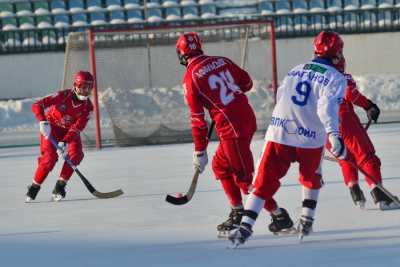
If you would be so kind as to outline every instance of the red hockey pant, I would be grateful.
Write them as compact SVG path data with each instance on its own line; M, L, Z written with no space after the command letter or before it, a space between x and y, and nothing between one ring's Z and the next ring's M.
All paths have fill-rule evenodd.
M221 140L212 161L212 168L216 179L220 180L226 195L228 197L229 201L232 206L237 206L242 204L241 188L246 187L252 183L254 168L254 163L252 154L250 147L252 137L246 138L238 138L225 140Z
M292 162L299 162L299 182L305 187L309 189L320 189L322 185L321 180L321 164L323 147L317 148L299 148L268 141L264 147L264 150L258 165L255 176L255 187L254 194L266 201L264 208L270 211L276 209L277 205L273 198L274 195L280 187L280 179L285 176Z
M342 116L341 121L340 130L346 147L348 151L348 156L346 160L341 160L340 162L345 184L349 186L349 185L357 183L359 179L358 174L358 169L351 165L352 164L357 166L373 178L365 177L365 179L369 186L382 182L380 167L381 165L380 159L376 156L374 147L365 129L360 122L356 114L346 113L346 116Z
M35 173L34 180L37 184L42 184L50 172L54 167L58 159L58 155L52 143L40 134L40 148L41 154L38 158L38 165ZM81 139L77 138L72 141L68 143L67 150L68 158L75 164L73 165L78 165L82 160L84 156L82 146ZM73 170L65 161L59 176L65 180L68 180L72 176ZM62 138L63 134L52 129L52 135L58 143Z

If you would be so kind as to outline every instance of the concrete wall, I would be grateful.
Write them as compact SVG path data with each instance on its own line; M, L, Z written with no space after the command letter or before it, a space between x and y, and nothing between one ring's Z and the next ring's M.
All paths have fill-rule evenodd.
M0 56L0 78L1 82L0 99L16 98L37 97L50 93L56 90L60 89L63 77L64 59L64 53L56 52L47 53L12 55L6 55ZM400 69L400 32L394 33L356 34L343 36L345 43L344 53L347 59L347 70L355 75L399 73ZM312 48L312 44L313 38L295 38L293 39L279 39L277 42L277 48L278 68L279 78L282 78L291 67L311 58L313 53ZM170 66L177 66L177 60L173 49L163 47L160 51L155 51L156 55L156 59L167 53L169 60L162 60L169 62ZM258 45L253 47L249 56L249 65L266 66L260 62L265 61L264 57L257 56ZM181 77L177 73L175 68L164 68L163 75L170 78L171 82L178 83ZM220 50L210 46L208 51L206 44L206 50L210 54L218 55ZM140 70L145 67L140 61L138 64L132 64ZM130 67L131 72L140 72ZM263 69L260 66L258 70Z

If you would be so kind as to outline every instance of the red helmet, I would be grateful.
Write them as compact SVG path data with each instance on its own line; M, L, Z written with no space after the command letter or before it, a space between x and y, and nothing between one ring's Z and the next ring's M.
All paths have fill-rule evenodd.
M191 57L201 54L203 54L202 47L202 43L200 38L197 33L193 32L189 32L189 33L182 34L178 39L176 43L176 50L179 60L182 65L187 65L187 60Z
M88 99L89 96L93 87L94 79L91 73L83 70L77 72L74 78L74 92L78 99L80 100L84 100Z
M316 37L314 41L314 52L316 56L330 59L335 58L342 54L344 45L343 41L339 35L339 34L333 31L321 31Z

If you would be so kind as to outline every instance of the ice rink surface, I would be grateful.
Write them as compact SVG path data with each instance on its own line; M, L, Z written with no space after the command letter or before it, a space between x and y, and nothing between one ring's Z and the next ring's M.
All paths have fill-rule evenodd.
M77 176L73 176L67 188L67 199L59 203L50 202L51 193L61 167L61 160L44 183L35 203L24 204L26 187L31 181L39 152L38 147L0 149L0 266L8 267L21 266L59 267L102 266L174 266L197 267L228 266L281 266L285 267L336 266L366 267L375 266L400 266L400 210L383 212L375 209L363 178L359 178L367 200L366 210L360 210L353 205L349 192L343 184L341 173L336 163L325 161L323 168L326 185L321 191L313 233L300 245L296 236L275 237L266 229L270 219L263 211L257 221L253 237L243 246L236 250L227 249L228 241L216 239L216 225L225 220L229 212L228 203L219 185L213 177L209 165L200 178L197 191L191 202L183 206L174 206L163 201L167 193L185 192L189 186L193 172L191 162L192 144L119 148L107 148L101 151L89 150L79 168L99 191L109 191L121 188L126 192L122 197L104 200L96 199L87 191ZM400 124L372 125L369 132L381 160L385 187L398 196L400 192ZM277 195L278 204L288 209L293 219L298 219L301 203L301 192L297 180L297 165L293 165L289 173L283 180L283 185ZM257 161L264 141L257 138L252 145L254 156ZM212 142L208 150L210 159L218 143Z

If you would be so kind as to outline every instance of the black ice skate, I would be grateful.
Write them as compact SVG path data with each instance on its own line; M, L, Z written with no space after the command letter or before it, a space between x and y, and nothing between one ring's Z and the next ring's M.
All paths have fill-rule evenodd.
M297 233L297 229L293 227L293 222L290 217L288 213L285 209L281 208L280 207L281 213L282 214L277 215L271 214L271 222L268 227L271 232L275 235L292 234Z
M350 193L353 201L355 205L361 208L362 209L366 208L365 207L366 200L362 190L361 189L357 183L349 188L350 189Z
M237 209L232 209L229 215L229 218L224 222L217 226L218 236L220 238L227 238L230 231L239 227L242 217L244 213L244 209L243 208L239 208Z
M241 223L239 227L240 228L237 228L228 235L228 239L232 242L234 248L238 247L240 245L245 243L252 234L253 233L251 225L250 225L246 223Z
M25 202L28 203L26 202L30 202L34 200L35 200L36 197L41 187L39 187L41 186L34 183L33 182L31 186L28 186L28 190L26 194L27 197Z
M62 180L58 180L56 184L52 193L53 202L54 201L56 201L57 202L65 198L66 194L65 188L66 186L66 182Z
M297 229L299 236L301 242L304 236L308 236L312 231L312 226L314 219L310 217L303 215L302 215L299 221L299 223Z
M377 187L375 187L371 192L371 196L373 197L374 201L374 202L378 207L381 210L385 210L400 209L400 205L397 204L399 203L394 202L388 195L379 188Z

